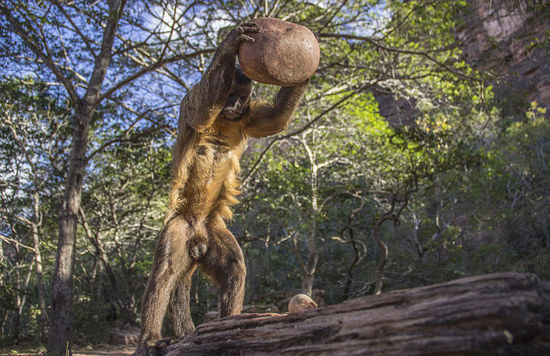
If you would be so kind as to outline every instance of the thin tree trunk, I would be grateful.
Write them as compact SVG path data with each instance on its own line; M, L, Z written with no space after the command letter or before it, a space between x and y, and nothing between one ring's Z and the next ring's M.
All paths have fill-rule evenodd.
M357 247L357 243L354 238L353 230L351 227L351 222L350 220L349 234L351 243L354 253L354 258L347 271L347 274L342 297L346 301L350 296L351 287L353 280L353 276L354 270L360 259L359 249Z
M69 347L69 343L71 331L70 320L71 322L73 270L75 252L76 232L78 220L78 210L80 206L83 180L86 166L86 151L89 122L92 113L83 110L84 105L81 105L76 114L69 168L66 185L63 205L59 213L59 232L52 300L52 315L48 343L48 349L51 354L58 355L63 355Z
M348 269L345 283L343 293L343 299L346 300L350 298L351 288L353 281L355 268L364 256L362 257L358 248L359 243L355 239L354 234L353 223L355 219L356 214L362 210L364 206L364 200L361 200L359 206L352 211L348 218L347 229L349 233L349 240L351 243L354 253L354 258ZM364 255L366 255L366 247L362 245L364 251ZM344 229L342 233L343 236Z
M13 334L12 338L15 344L19 344L20 334L20 327L19 329L20 321L21 300L19 293L16 297L16 310L15 319L13 325Z
M373 236L379 247L381 251L381 255L378 264L376 278L374 293L376 295L381 294L383 281L383 276L384 268L388 258L389 252L388 248L381 238L380 233L381 227L383 223L388 217L384 216L379 219L374 228L373 232Z
M78 221L78 213L81 201L82 185L87 163L86 150L90 120L99 102L102 86L112 54L112 49L117 27L125 2L124 0L110 0L109 5L109 17L106 24L99 55L95 58L94 69L84 97L77 105L75 113L73 137L69 167L66 182L64 200L59 213L59 236L52 299L52 313L48 343L48 353L55 355L63 355L70 350L72 295L73 269L75 254L76 232Z
M374 293L376 295L381 294L382 290L384 268L389 256L389 250L387 246L381 238L381 228L384 222L388 220L393 220L395 224L404 209L408 206L408 202L410 197L410 193L404 194L404 199L400 200L401 206L396 208L396 204L398 201L394 194L392 197L391 206L378 220L375 225L373 232L373 236L381 251L381 255L378 264Z
M40 319L41 341L47 341L47 325L48 321L43 279L42 262L40 248L39 226L42 224L41 220L40 203L38 191L34 191L31 195L33 199L33 221L21 216L17 216L17 219L28 226L31 230L32 234L34 261L36 267L37 281L37 286L39 301L39 305L41 313L40 315ZM38 183L37 185L40 190L40 186ZM31 163L30 159L28 163Z
M40 240L38 231L38 227L41 223L38 194L36 191L33 195L34 223L32 225L32 233L34 252L37 280L37 284L39 303L41 313L40 318L41 341L47 341L47 325L48 321L44 287L43 278L42 262L40 248Z
M305 267L304 276L302 282L302 289L303 293L311 297L312 295L314 278L319 257L319 253L316 242L317 228L317 219L319 214L318 193L318 166L316 160L315 152L312 151L307 144L303 136L300 141L305 149L309 159L311 167L311 173L310 177L312 206L311 207L311 226L308 237L306 239L308 258Z
M96 255L105 269L111 285L110 300L116 304L119 310L124 310L129 319L136 320L132 318L133 312L132 308L120 298L121 296L115 274L108 260L108 258L103 248L97 235L93 236L92 232L90 228L85 213L81 207L79 211L85 233L88 239L92 244L96 250Z
M302 292L308 296L312 296L314 278L318 261L318 257L319 257L317 252L309 249L309 254L305 273L302 282Z
M419 242L418 236L420 228L422 221L417 216L412 209L410 209L413 220L414 225L412 233L413 239L413 245L417 253L418 259L420 261L421 261L425 252L423 245Z
M0 313L0 314L3 318L2 322L0 325L0 336L5 336L5 327L9 313L6 309ZM0 239L0 263L4 262L3 240ZM2 274L0 274L0 288L5 288L4 285L4 278Z
M3 317L2 324L1 322L0 329L0 335L3 337L7 335L5 334L9 334L9 329L6 327L8 319L9 319L9 313L10 312L6 311ZM5 331L8 330L7 332Z
M313 286L314 279L319 257L319 253L316 244L315 235L316 237L317 231L316 225L317 213L313 214L312 222L313 226L309 236L307 239L307 244L308 258L305 267L304 276L302 282L302 292L307 295L311 297L312 296Z
M47 340L47 330L48 322L47 311L43 278L42 263L39 242L38 233L33 227L33 240L35 251L35 259L37 279L37 285L39 302L40 312L41 312L40 319L41 340L44 342Z
M98 261L95 263L97 264L97 268L95 282L95 299L99 302L103 302L103 275L102 264Z
M21 328L20 325L24 307L25 307L27 298L27 293L21 293L23 294L18 293L16 297L16 308L17 306L16 315L16 319L14 327L14 339L19 343L20 336L20 332ZM19 289L23 291L27 291L31 279L34 261L32 261L24 281L23 281L22 285L19 285Z

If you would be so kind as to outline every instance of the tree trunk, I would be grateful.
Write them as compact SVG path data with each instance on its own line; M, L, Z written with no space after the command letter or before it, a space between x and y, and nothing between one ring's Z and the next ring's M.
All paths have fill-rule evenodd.
M85 110L85 105L80 105L76 113L69 169L66 182L64 201L59 213L59 230L52 300L52 313L48 343L48 352L54 355L63 355L69 347L70 333L71 333L70 318L72 307L72 294L73 268L75 252L76 232L78 221L78 213L80 205L83 181L86 165L86 151L89 122L92 113Z
M379 246L381 255L378 262L374 294L378 295L382 293L383 278L384 268L386 263L388 259L389 251L387 246L384 242L381 237L380 231L382 225L386 219L384 215L383 217L379 219L375 226L373 230L373 236L375 240Z
M24 293L18 293L16 297L16 319L14 325L14 338L16 341L16 343L19 343L21 327L21 319L26 304L28 288L29 286L33 268L34 266L34 261L32 261L27 272L26 276L24 280L20 285L18 285L18 289ZM18 284L19 284L19 277L18 279ZM20 274L17 272L18 276Z
M3 311L0 311L0 316L3 319L0 325L0 337L4 337L6 333L5 330L5 325L7 324L7 320L9 316L9 311L5 310L1 310ZM4 248L3 241L4 240L0 239L0 264L4 264ZM4 277L1 273L0 276L0 288L5 288Z
M111 59L113 45L118 23L125 5L126 0L112 0L108 1L109 9L109 16L106 22L99 54L95 59L94 68L83 99L76 103L73 137L68 171L66 180L64 200L59 213L59 236L52 299L52 311L48 341L48 354L63 355L70 351L70 342L72 299L72 285L78 215L81 199L82 185L87 163L86 150L90 119L100 101L102 85Z
M349 240L351 243L354 253L354 258L347 270L346 278L342 295L342 299L346 300L350 298L351 291L351 287L353 282L354 272L355 268L361 259L359 250L357 246L357 242L355 241L353 228L351 228L351 218L348 223L350 227L349 230Z
M306 265L306 269L304 272L304 276L302 282L302 292L308 296L312 296L314 278L316 270L316 267L318 263L318 254L316 249L308 248L308 260ZM312 240L311 243L315 243Z
M533 274L501 273L472 277L436 285L396 291L349 300L343 303L295 314L246 314L230 317L200 325L194 333L159 351L161 355L361 355L369 354L381 355L550 355L550 282L541 281Z
M47 341L47 324L48 320L43 279L42 262L40 248L40 241L38 227L40 223L40 216L39 197L37 192L34 192L33 197L34 222L32 225L32 232L34 253L37 278L37 284L39 304L41 314L40 317L41 341L43 342Z
M319 168L316 159L316 153L310 149L303 135L300 140L307 154L310 164L311 172L310 177L311 199L311 214L310 227L306 241L306 247L308 255L306 263L302 265L304 273L301 286L303 293L309 296L312 296L314 278L319 257L319 253L316 240L318 232L317 221L320 212L318 200L318 176Z

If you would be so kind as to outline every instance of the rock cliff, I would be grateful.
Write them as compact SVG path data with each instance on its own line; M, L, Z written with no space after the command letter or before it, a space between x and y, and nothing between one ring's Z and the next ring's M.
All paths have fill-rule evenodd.
M482 70L489 70L495 73L499 79L494 83L496 96L504 105L503 109L505 113L513 114L526 103L537 101L541 106L550 107L550 0L502 0L498 1L476 0L470 0L472 10L465 16L463 27L458 30L457 36L462 42L462 48L466 61Z

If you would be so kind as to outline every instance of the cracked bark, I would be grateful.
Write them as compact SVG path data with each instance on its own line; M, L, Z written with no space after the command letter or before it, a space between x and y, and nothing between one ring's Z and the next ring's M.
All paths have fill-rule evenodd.
M400 355L537 355L550 354L550 282L541 281L534 275L509 272L471 277L441 284L391 292L353 299L337 305L333 305L301 313L285 315L273 314L244 314L230 317L200 325L194 333L181 339L177 343L160 350L161 355L361 355L369 354Z

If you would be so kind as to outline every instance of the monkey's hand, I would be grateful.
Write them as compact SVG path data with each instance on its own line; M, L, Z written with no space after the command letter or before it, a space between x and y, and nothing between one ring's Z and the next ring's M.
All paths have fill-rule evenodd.
M238 52L240 43L243 41L253 43L255 39L247 35L249 33L256 33L260 32L260 27L255 23L251 22L247 22L239 25L230 31L230 32L226 38L222 43L220 49L226 54L236 55Z

